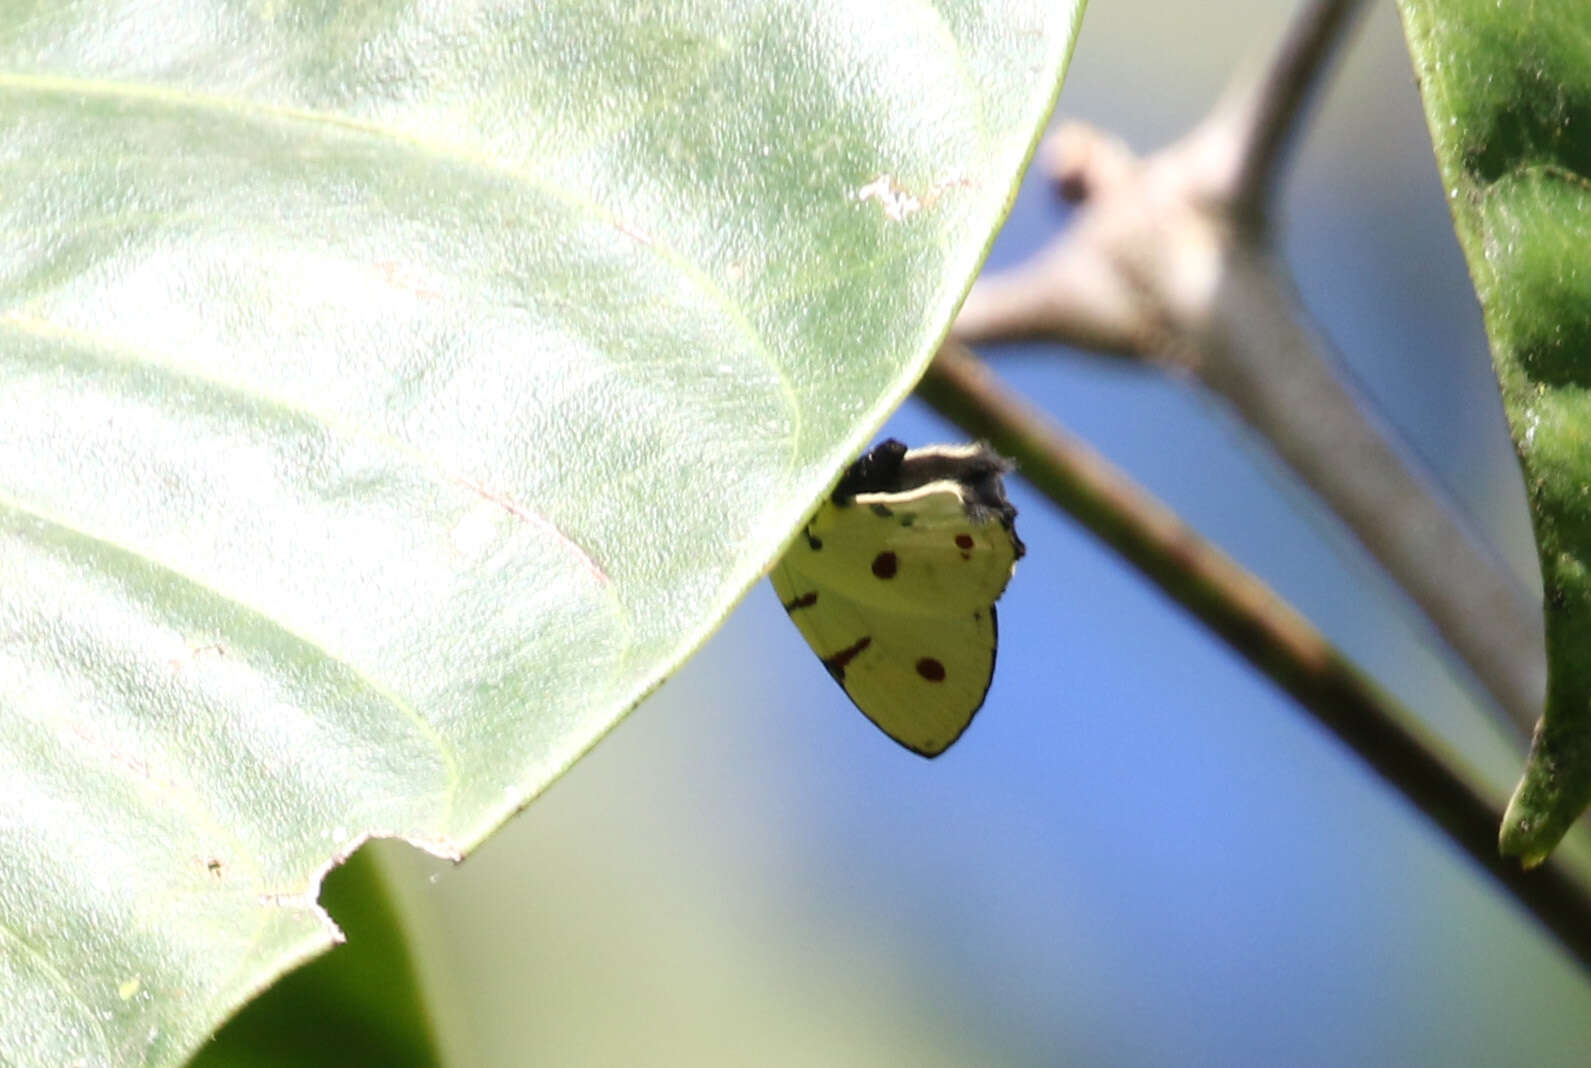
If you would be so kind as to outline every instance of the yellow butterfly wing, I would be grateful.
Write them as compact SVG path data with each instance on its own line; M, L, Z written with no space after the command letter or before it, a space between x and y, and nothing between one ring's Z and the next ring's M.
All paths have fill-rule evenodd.
M844 506L826 502L788 553L800 570L822 585L844 590L852 600L882 610L941 616L967 614L992 604L1003 593L1021 551L1012 531L997 517L970 518L961 488L951 481L935 482L906 493L860 495Z
M805 639L863 714L898 743L926 757L938 756L961 736L984 701L993 674L997 642L997 617L992 603L952 615L897 612L859 603L807 575L789 562L781 562L770 576L780 600Z
M998 637L994 602L1003 592L1024 549L1014 529L1015 510L1006 499L1000 478L1011 466L985 446L931 446L913 451L893 439L879 444L848 467L830 498L819 508L769 576L789 616L833 676L868 718L902 745L925 756L938 756L962 734L983 702L992 677Z

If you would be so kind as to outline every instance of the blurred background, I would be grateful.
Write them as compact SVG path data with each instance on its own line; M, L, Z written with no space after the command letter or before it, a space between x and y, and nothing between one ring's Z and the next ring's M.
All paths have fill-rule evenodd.
M407 898L429 924L425 952L449 1047L470 1065L1323 1065L1582 1064L1591 1056L1591 984L1518 908L1284 697L1017 479L1012 489L1029 552L1001 605L1000 666L983 712L957 747L933 763L904 752L854 711L761 584L696 658L551 790L457 869L403 851ZM1394 8L1381 3L1359 27L1299 150L1282 202L1282 241L1306 301L1361 383L1525 582L1537 582L1524 504L1493 384L1478 310L1451 228ZM1512 783L1516 760L1405 604L1353 544L1216 402L1154 374L1075 352L1019 347L991 354L1011 383L1127 470L1298 607L1500 786ZM1255 65L1294 5L1265 0L1196 5L1166 0L1097 0L1087 14L1056 116L1091 120L1150 152L1198 120L1235 70ZM989 261L995 269L1024 257L1066 221L1064 209L1030 179ZM912 401L885 430L916 445L959 436Z

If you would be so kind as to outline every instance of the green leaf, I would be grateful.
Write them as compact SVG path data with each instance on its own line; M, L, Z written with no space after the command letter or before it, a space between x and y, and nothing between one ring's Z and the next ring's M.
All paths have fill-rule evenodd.
M375 847L394 843L369 843L325 879L319 899L346 937L348 943L288 974L229 1021L191 1063L194 1068L272 1068L286 1064L298 1068L343 1068L348 1065L380 1065L384 1068L422 1068L443 1063L417 962L411 952L408 922L395 902L390 876Z
M1523 5L1481 0L1399 0L1449 201L1485 317L1504 403L1525 478L1543 576L1550 692L1525 773L1511 802L1500 835L1501 849L1531 867L1544 859L1591 799L1591 496L1591 173L1591 26L1583 0L1543 0Z
M910 388L979 264L1057 89L1081 6L1037 0L754 3L502 0L489 4L0 0L0 691L0 1060L22 1064L178 1063L242 1002L334 937L314 899L321 872L371 834L402 837L444 856L460 856L549 783L687 656L764 570L807 508Z

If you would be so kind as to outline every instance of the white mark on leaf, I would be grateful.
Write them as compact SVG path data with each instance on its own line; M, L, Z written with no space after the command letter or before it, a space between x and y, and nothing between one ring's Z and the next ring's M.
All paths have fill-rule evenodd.
M892 175L884 174L858 189L856 196L859 201L877 200L890 220L900 222L920 210L933 207L947 190L972 185L971 180L965 176L953 175L934 182L921 197L896 182Z
M908 191L896 185L891 175L883 174L862 187L856 194L859 201L877 200L883 208L885 215L893 221L899 222L922 208L922 203Z

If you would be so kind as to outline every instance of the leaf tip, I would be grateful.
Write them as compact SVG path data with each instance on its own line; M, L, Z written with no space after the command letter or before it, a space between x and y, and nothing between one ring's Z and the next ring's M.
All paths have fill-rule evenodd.
M1534 754L1507 807L1499 831L1498 845L1500 854L1517 858L1525 870L1534 869L1546 860L1584 806L1563 796L1549 762L1538 760Z

